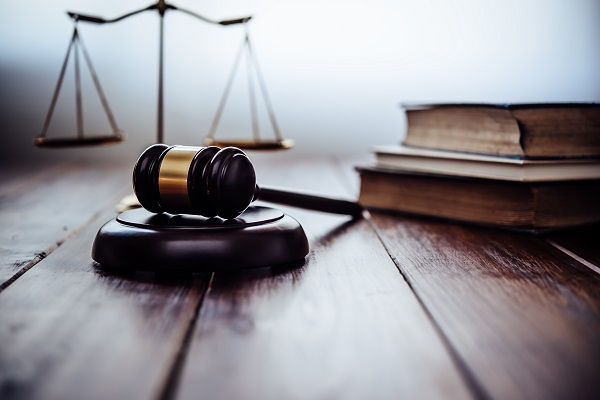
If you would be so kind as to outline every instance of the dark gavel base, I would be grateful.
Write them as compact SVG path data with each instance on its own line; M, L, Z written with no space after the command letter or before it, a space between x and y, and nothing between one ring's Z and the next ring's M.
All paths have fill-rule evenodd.
M296 220L273 208L252 206L234 220L227 220L188 215L154 214L142 208L126 211L104 225L96 235L92 251L92 258L104 268L123 270L141 270L161 272L204 272L246 269L285 264L301 260L308 254L308 242L303 229Z

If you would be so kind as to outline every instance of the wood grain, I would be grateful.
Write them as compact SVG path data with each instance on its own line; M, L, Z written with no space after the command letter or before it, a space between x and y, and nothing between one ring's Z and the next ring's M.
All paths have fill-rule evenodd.
M539 238L407 217L374 214L372 218L387 248L402 273L466 365L491 396L498 398L537 398L541 399L596 398L600 390L600 292L600 276Z
M298 219L305 228L311 244L311 251L304 266L298 267L267 269L235 274L216 274L207 295L185 361L177 398L277 399L366 398L388 399L407 398L469 398L472 394L433 326L365 220L350 222L346 218L286 208L286 212ZM272 160L268 165L257 164L259 182L314 191L321 194L338 195L346 193L331 163L310 160L277 168Z
M116 191L122 192L126 187L131 185L130 163L100 163L92 164L82 161L47 166L39 165L34 173L29 169L14 169L14 177L0 185L0 284L0 289L5 287L63 243L72 234L90 221L101 208L109 205L108 195L112 199Z
M207 276L166 279L149 274L115 275L99 269L90 256L92 241L101 224L115 215L112 204L102 212L95 221L79 231L0 294L0 399L146 399L159 397L168 385L169 379L188 329L197 312L206 288ZM114 204L120 198L119 194L104 198Z

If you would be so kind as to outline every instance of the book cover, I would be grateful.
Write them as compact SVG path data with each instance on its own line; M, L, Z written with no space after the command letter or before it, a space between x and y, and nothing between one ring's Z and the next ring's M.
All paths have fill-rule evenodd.
M526 159L600 157L600 104L593 103L481 104L441 103L443 104L411 104L403 105L407 118L407 132L403 143L408 146L503 156Z

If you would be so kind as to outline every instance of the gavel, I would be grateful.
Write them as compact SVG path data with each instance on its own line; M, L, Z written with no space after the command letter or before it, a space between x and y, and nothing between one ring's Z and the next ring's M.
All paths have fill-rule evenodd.
M362 207L356 202L311 195L274 188L260 187L256 184L256 174L253 164L243 151L234 147L221 148L214 146L203 147L155 144L146 149L137 160L133 173L133 181L134 191L142 207L153 213L190 214L228 219L235 218L245 211L252 202L259 199L263 201L330 213L348 215L358 218L362 213Z

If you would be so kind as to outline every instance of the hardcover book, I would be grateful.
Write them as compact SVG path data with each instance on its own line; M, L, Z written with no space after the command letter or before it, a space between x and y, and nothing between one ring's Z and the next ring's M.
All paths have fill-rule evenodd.
M498 179L467 177L402 170L379 169L374 167L357 167L361 180L359 203L368 208L408 213L485 225L490 225L533 232L561 229L600 222L600 179L522 182Z
M520 158L567 158L600 157L600 104L588 103L554 103L550 104L451 104L405 105L408 127L406 136L403 143L408 146Z

